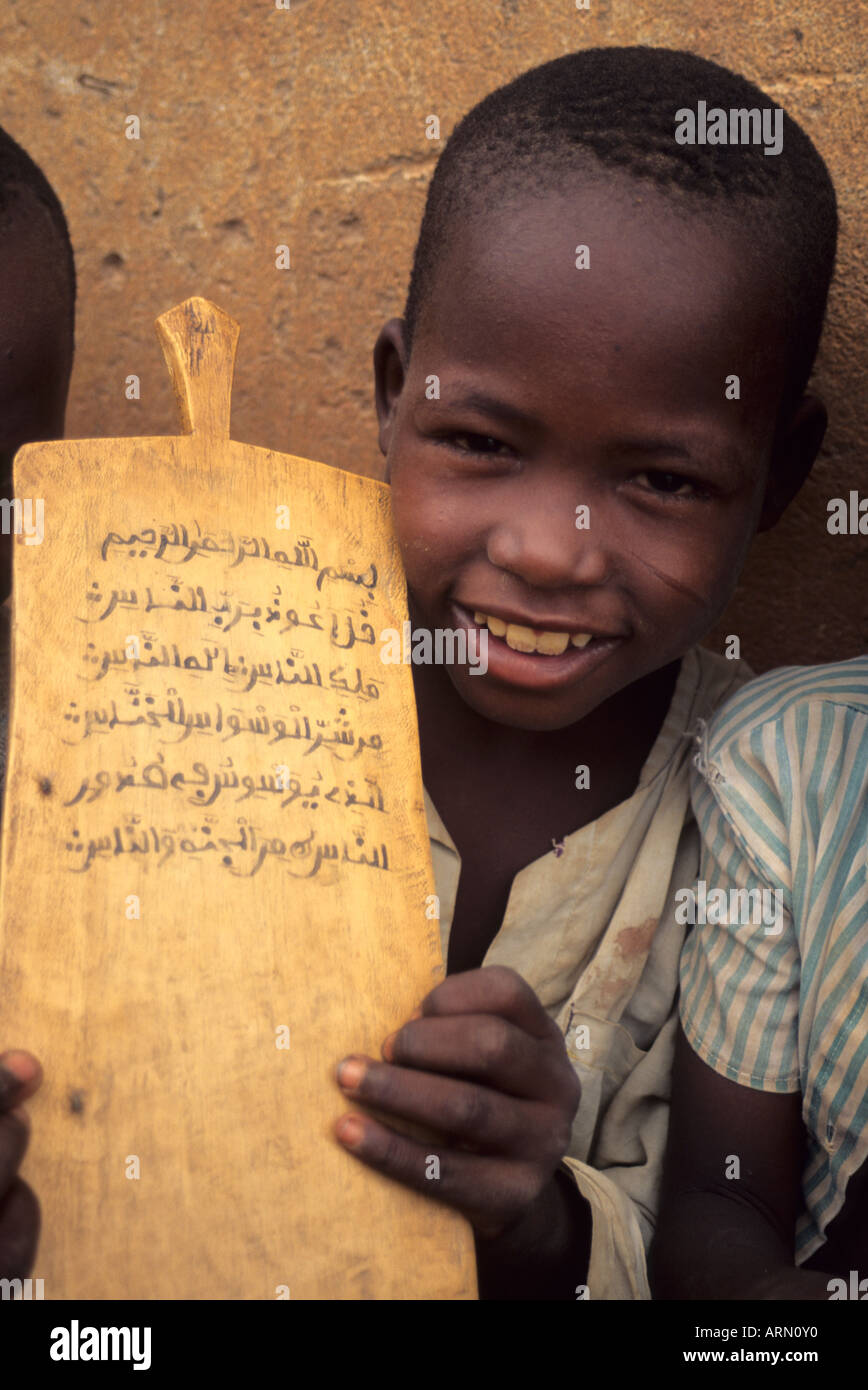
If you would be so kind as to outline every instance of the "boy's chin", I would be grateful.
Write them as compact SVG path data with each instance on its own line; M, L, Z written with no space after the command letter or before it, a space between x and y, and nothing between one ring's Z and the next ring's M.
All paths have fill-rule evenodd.
M472 676L466 672L450 672L451 679L461 699L481 717L493 723L530 732L553 732L569 728L591 714L603 701L590 695L583 699L574 691L556 696L550 693L510 690L489 681L488 675Z

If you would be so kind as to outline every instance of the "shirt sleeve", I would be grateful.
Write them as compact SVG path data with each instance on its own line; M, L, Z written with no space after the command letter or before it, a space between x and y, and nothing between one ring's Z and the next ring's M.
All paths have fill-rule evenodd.
M736 734L703 740L691 784L692 801L702 840L697 909L703 884L707 898L717 888L727 901L724 920L698 919L688 936L681 960L681 1020L686 1036L697 1054L718 1073L755 1089L784 1092L806 1091L807 1074L819 1049L826 1052L829 1072L839 1055L852 1049L847 1039L865 1002L863 994L848 1010L844 995L853 992L853 974L844 965L863 950L866 867L868 720L863 709L851 708L838 697L796 699L772 719L754 724L744 719ZM723 724L731 732L734 717L729 709Z
M798 1024L800 979L799 947L793 924L792 827L786 791L794 785L791 751L781 720L744 734L710 757L707 742L700 753L691 780L691 798L702 841L699 879L684 907L689 931L681 960L681 1024L693 1049L713 1070L740 1084L764 1091L793 1092L799 1089Z

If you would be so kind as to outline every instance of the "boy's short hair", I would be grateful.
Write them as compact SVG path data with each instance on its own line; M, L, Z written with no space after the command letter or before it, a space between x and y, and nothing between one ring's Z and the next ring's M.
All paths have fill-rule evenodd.
M587 49L550 61L525 73L487 96L458 123L441 155L432 178L415 253L405 311L405 342L409 354L421 312L454 228L515 196L556 189L571 171L598 177L608 171L651 182L691 214L750 235L751 248L776 284L786 318L786 331L791 347L784 403L796 403L803 393L816 357L835 258L838 221L834 188L825 163L806 134L784 111L782 152L766 156L763 145L680 144L675 141L676 112L685 107L697 112L699 100L724 110L775 106L774 101L748 80L715 63L684 51L638 46Z
M27 197L35 198L47 208L62 245L69 288L69 334L73 337L77 286L74 256L67 221L57 194L31 156L0 126L0 235L28 214Z

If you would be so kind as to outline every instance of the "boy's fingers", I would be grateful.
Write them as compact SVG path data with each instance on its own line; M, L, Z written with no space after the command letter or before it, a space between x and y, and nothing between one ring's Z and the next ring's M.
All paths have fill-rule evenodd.
M336 1127L337 1136L344 1147L362 1162L408 1187L462 1211L483 1230L487 1213L499 1227L505 1210L520 1211L538 1196L538 1180L531 1166L451 1150L434 1142L427 1148L369 1117L352 1113L341 1118Z
M538 1041L509 1021L492 1014L471 1014L425 1018L407 1023L390 1038L383 1054L387 1061L403 1067L474 1079L504 1094L523 1099L563 1101L566 1094L565 1071L545 1063L554 1060L554 1053L540 1047Z
M0 1197L1 1199L13 1182L27 1147L29 1139L29 1126L24 1116L13 1112L0 1115Z
M32 1269L40 1231L40 1208L34 1193L24 1181L18 1177L4 1198L0 1199L0 1278L26 1278Z
M543 1041L561 1034L526 981L513 970L502 966L489 966L450 976L426 996L421 1006L424 1017L466 1013L495 1013L507 1019L533 1037Z
M27 1099L35 1093L43 1079L42 1067L37 1058L25 1051L16 1049L0 1053L0 1112L5 1111Z
M548 1107L503 1096L489 1088L438 1075L410 1070L360 1057L347 1058L338 1070L338 1080L347 1098L434 1130L455 1140L471 1144L478 1150L529 1158L539 1157L542 1148L548 1149L548 1138L557 1128L556 1113ZM352 1068L363 1069L358 1084L350 1084Z

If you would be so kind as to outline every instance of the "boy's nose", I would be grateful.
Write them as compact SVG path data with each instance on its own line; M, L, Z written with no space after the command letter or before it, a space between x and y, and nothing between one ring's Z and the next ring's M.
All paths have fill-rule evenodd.
M593 510L586 516L567 509L554 509L548 506L515 510L514 514L497 522L488 532L486 554L491 564L520 578L530 587L550 589L604 584L610 576L609 554L602 526L594 527Z

